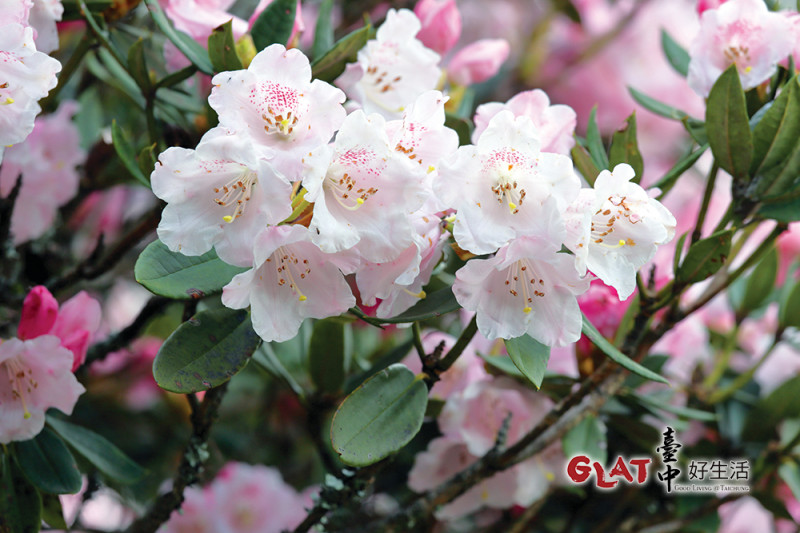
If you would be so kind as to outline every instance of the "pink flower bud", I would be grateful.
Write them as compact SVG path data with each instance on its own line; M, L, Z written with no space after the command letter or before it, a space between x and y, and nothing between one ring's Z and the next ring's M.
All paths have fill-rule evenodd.
M475 42L460 50L453 58L448 67L448 78L454 83L466 86L482 82L497 74L502 64L507 58L510 52L510 44L504 39L483 39Z
M17 335L20 339L25 340L32 339L50 332L56 320L58 313L58 303L51 293L43 286L36 286L29 292L24 301Z
M711 9L715 9L717 8L728 0L698 0L697 7L697 12L701 15L705 11Z
M459 39L462 27L461 16L456 4L455 0L420 0L416 5L414 12L420 20L422 27L416 37L427 47L443 55L451 49Z
M290 37L287 43L280 43L290 47L299 33L301 33L306 29L302 18L301 5L301 1L297 0L294 23ZM253 26L253 25L263 11L271 4L273 0L260 0L260 1L248 22L250 30Z

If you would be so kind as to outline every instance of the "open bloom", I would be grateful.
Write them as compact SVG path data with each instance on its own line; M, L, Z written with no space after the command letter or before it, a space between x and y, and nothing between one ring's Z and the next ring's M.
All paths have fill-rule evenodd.
M345 72L334 82L345 91L350 99L358 104L368 113L379 113L388 119L399 118L405 107L427 90L435 89L442 73L437 65L440 58L437 53L427 48L415 37L421 28L420 21L414 13L406 9L396 10L390 9L383 24L378 28L375 39L370 41L358 53L358 62L347 65Z
M461 146L454 155L442 161L434 190L445 204L458 210L454 228L454 236L460 247L476 254L492 253L515 237L527 233L541 217L544 203L552 199L558 209L564 209L579 192L580 183L569 158L560 154L540 152L540 142L533 122L526 116L515 117L511 111L503 110L494 117L475 145Z
M307 57L297 49L286 49L283 45L273 44L257 54L246 70L219 73L212 79L213 87L208 103L219 113L220 125L236 133L244 134L253 140L253 148L267 158L276 170L292 181L299 179L304 154L320 146L327 144L346 116L343 104L345 96L342 91L320 80L311 80L311 68Z
M221 258L227 262L241 266L252 265L252 244L254 236L267 224L277 224L291 214L291 185L273 169L266 160L258 155L246 138L230 134L220 128L214 128L205 135L195 150L173 147L162 153L151 177L152 188L155 195L168 203L158 228L159 238L172 250L188 255L201 255L214 247Z
M592 189L583 189L573 205L569 208L567 218L568 236L565 244L575 255L576 268L582 276L588 269L607 284L615 288L621 300L627 299L634 292L636 271L652 258L656 251L657 246L669 242L674 235L676 221L674 216L658 201L649 197L643 188L630 181L634 176L634 170L628 164L619 164L611 172L604 170L598 176Z
M222 301L225 306L236 309L251 307L251 316L254 329L265 341L284 341L295 337L304 318L324 318L337 315L355 305L355 299L341 272L352 273L357 266L359 260L351 255L325 254L311 242L311 232L305 227L300 225L269 226L255 238L254 268L236 276L223 290Z
M28 22L36 31L35 41L38 52L49 53L59 48L59 41L57 27L56 23L62 19L64 9L61 0L35 0L31 10Z
M702 96L707 96L716 80L726 68L733 64L737 67L743 88L747 90L757 86L771 77L776 71L778 63L791 53L793 44L792 35L788 19L781 14L770 12L762 0L730 0L717 8L704 11L701 17L701 29L689 48L690 61L687 81L690 87Z
M427 192L424 183L426 172L404 155L394 150L389 144L383 117L375 114L368 117L359 109L348 116L337 135L334 145L319 148L305 158L307 169L303 185L308 191L304 199L314 203L313 217L310 223L314 242L325 252L338 252L357 246L358 250L366 260L376 262L392 261L413 243L415 231L408 216L422 206Z
M0 425L0 443L6 444L12 441L26 440L34 437L43 430L46 410L54 407L70 415L78 398L85 390L72 373L73 355L69 350L61 345L61 339L54 335L42 335L29 340L12 339L0 341Z

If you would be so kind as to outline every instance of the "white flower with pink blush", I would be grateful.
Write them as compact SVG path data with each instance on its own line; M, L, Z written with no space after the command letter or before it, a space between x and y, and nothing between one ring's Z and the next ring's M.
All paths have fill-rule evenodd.
M60 62L36 50L33 38L33 29L16 23L9 23L0 26L0 101L0 146L8 146L21 142L30 134L34 126L34 118L41 111L38 100L46 96L57 83L56 75L61 69Z
M187 34L206 48L208 39L215 28L232 20L233 35L237 39L248 31L248 22L227 12L236 0L160 0L166 14L173 23L175 28Z
M576 113L572 108L566 105L550 105L550 100L546 93L539 89L535 89L518 93L505 103L491 102L478 106L474 117L475 129L472 136L473 143L477 143L481 135L485 131L493 117L503 110L509 110L516 116L527 116L532 120L537 131L541 145L541 152L550 152L568 155L574 144L574 135L576 124Z
M365 260L375 262L392 261L414 242L415 231L409 216L420 208L428 195L428 190L425 186L426 171L390 146L383 117L377 114L366 116L363 111L357 110L348 116L338 133L334 145L321 147L305 157L306 170L302 185L308 190L304 198L315 205L310 225L314 242L325 252L333 253L356 247Z
M434 192L448 206L458 210L453 231L459 247L477 254L492 253L515 237L528 233L542 217L544 202L553 201L559 210L564 209L579 192L580 183L569 158L563 155L539 151L541 144L532 120L525 116L515 117L511 111L503 110L494 117L475 145L461 146L454 155L442 161L439 171L439 177L434 184Z
M27 26L31 8L33 7L33 0L0 0L0 26L10 23L14 23Z
M15 338L0 341L0 425L0 444L6 444L12 441L29 440L43 430L46 410L54 407L70 415L78 398L85 390L72 373L74 356L71 351L61 345L61 338L47 334L28 340L22 340Z
M251 317L254 329L264 341L286 341L295 336L305 318L324 318L338 315L356 304L355 299L342 273L353 273L358 265L358 258L353 254L326 254L311 242L311 231L302 225L286 225L282 226L269 226L256 236L254 242L254 268L236 276L223 289L222 301L225 306L236 309L251 308Z
M587 269L607 284L615 288L621 301L626 299L634 292L636 272L655 255L657 246L665 244L674 237L676 221L672 213L656 200L650 197L642 187L631 181L635 176L633 168L626 164L619 164L612 171L604 170L598 175L593 189L582 189L579 196L569 209L566 215L568 234L565 244L575 255L575 265L579 274L585 275Z
M345 72L334 82L345 91L350 99L368 113L379 113L388 119L399 118L404 109L425 91L435 89L439 83L441 71L438 65L440 57L437 53L427 48L415 37L421 28L420 21L412 11L406 9L396 10L390 9L383 24L377 30L376 39L368 41L367 45L358 52L357 63L348 64Z
M581 332L581 315L576 297L589 289L590 278L581 279L574 269L572 255L558 253L566 233L554 209L550 206L542 215L542 226L528 235L516 238L499 250L496 255L488 259L471 259L456 274L453 290L457 300L465 309L476 312L478 329L488 339L520 337L526 333L547 346L563 346L577 341Z
M776 72L778 63L791 54L794 42L788 19L781 14L770 12L763 0L729 0L715 9L706 10L702 13L700 30L689 48L690 61L687 81L690 87L703 97L707 96L718 77L731 65L736 64L743 88L747 90L755 87L766 81Z
M44 53L49 53L59 48L59 38L56 23L62 19L64 9L61 0L35 0L29 16L28 24L34 28L36 32L35 41L37 50Z
M220 127L207 132L195 150L173 147L160 154L151 178L153 193L168 203L162 214L158 230L159 237L171 250L192 256L201 255L214 247L221 258L229 263L241 266L251 266L253 258L252 245L254 236L267 224L277 224L291 214L291 184L279 175L246 138L230 134Z

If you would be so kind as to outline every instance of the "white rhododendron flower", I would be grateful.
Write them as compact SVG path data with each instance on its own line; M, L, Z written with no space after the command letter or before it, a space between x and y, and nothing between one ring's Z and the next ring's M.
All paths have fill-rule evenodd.
M368 113L379 113L388 119L399 118L406 107L424 92L436 88L441 77L441 69L437 66L440 58L437 53L427 48L415 37L421 28L420 21L412 11L406 9L396 10L390 9L383 24L378 28L375 39L370 41L358 53L358 62L347 65L345 72L334 82L347 93L348 97Z
M770 12L763 0L730 0L717 8L704 11L701 17L701 28L689 49L690 60L687 80L690 87L703 97L707 96L718 77L731 65L736 65L744 90L754 88L771 77L776 72L778 63L783 60L792 52L793 40L789 20L781 14Z
M338 315L355 305L355 299L342 273L353 273L358 265L358 258L353 254L326 254L311 242L311 233L306 227L299 225L269 226L256 236L254 246L254 268L236 276L223 290L222 301L225 306L236 309L251 308L251 317L254 329L264 341L286 341L295 336L305 318L323 318Z
M456 299L465 309L476 312L478 330L489 339L518 337L527 334L547 346L563 346L578 340L581 332L581 316L576 297L588 290L590 282L588 277L581 279L574 268L572 256L558 252L566 234L558 214L550 202L541 213L539 226L528 235L516 238L499 250L496 255L488 259L472 259L457 271L453 289Z
M46 96L57 83L56 74L62 69L59 61L37 51L33 39L33 29L16 23L11 23L0 26L0 145L9 146L24 140L33 129L35 116L41 111L38 100Z
M56 23L62 19L64 9L61 0L35 0L29 16L29 23L36 31L35 43L38 50L44 53L49 53L59 48L59 41Z
M461 248L477 254L492 253L515 237L526 234L542 215L544 203L552 200L559 209L564 209L574 199L580 188L580 183L569 158L559 154L540 152L540 144L533 121L525 116L515 117L511 111L503 110L494 117L476 145L461 146L454 156L442 161L439 178L434 185L434 191L448 205L458 210L454 228L454 237Z
M286 50L281 44L273 44L257 54L246 70L219 73L212 79L213 87L208 103L219 113L220 125L236 133L247 135L253 139L253 147L269 160L272 165L291 181L300 179L303 154L328 143L345 118L344 93L326 82L311 79L311 68L307 57L297 49Z
M153 193L168 203L158 228L159 238L173 251L178 251L186 255L201 255L214 247L221 258L227 262L240 266L250 266L253 260L252 247L253 237L267 224L277 224L291 214L291 184L279 175L245 138L230 134L218 127L205 135L195 150L173 147L162 153L151 177Z
M539 89L519 93L505 103L491 102L478 106L474 117L475 129L472 135L472 143L477 143L481 135L485 131L493 117L503 110L509 110L516 116L527 116L533 121L541 144L541 151L557 153L568 155L575 143L574 138L577 117L575 111L567 105L550 105L550 100L546 93Z
M412 244L415 232L408 216L421 207L426 195L424 169L390 147L383 117L377 114L366 116L360 109L347 116L332 146L321 147L305 158L307 169L303 185L308 191L304 199L314 203L313 216L310 223L314 241L323 251L331 253L345 250L358 245L358 250L366 260L376 262L391 261Z
M578 198L568 210L566 217L568 234L565 244L574 253L577 271L583 275L589 270L606 284L615 288L621 300L627 299L634 292L636 272L655 255L657 245L668 243L674 235L676 223L674 216L658 201L649 197L646 191L637 184L630 181L635 175L633 168L626 164L619 164L611 172L604 170L598 176L592 189L582 189Z

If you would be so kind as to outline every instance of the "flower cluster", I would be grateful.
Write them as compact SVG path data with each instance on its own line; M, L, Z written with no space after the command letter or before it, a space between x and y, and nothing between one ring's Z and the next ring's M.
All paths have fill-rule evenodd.
M386 21L338 81L358 109L345 113L345 93L320 80L312 80L309 61L300 51L273 44L258 54L246 70L216 74L209 102L219 115L219 125L206 134L195 149L171 148L162 154L151 178L154 193L167 202L157 234L171 250L194 256L214 249L225 262L252 269L236 276L223 290L223 303L230 308L251 308L254 328L263 339L282 341L294 337L304 317L322 318L339 314L357 303L344 276L353 274L363 303L378 306L378 317L395 316L426 296L423 290L441 256L450 220L456 244L464 251L489 257L471 259L457 274L453 290L462 307L477 312L478 328L489 339L517 337L527 333L547 345L565 345L579 339L581 321L576 296L589 289L587 269L616 289L623 300L633 292L635 273L673 233L674 217L632 180L633 170L625 164L599 175L594 189L583 189L567 154L574 144L575 113L567 106L553 105L540 89L519 94L506 103L491 103L478 107L473 144L459 147L457 133L444 125L446 96L435 89L440 77L439 56L414 37L421 26L413 12L389 10Z

